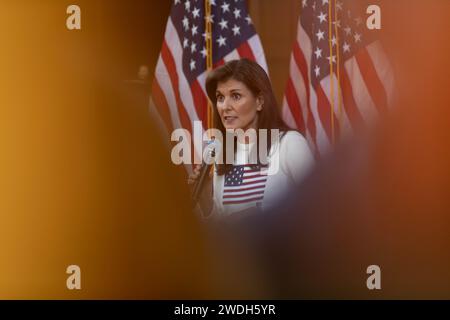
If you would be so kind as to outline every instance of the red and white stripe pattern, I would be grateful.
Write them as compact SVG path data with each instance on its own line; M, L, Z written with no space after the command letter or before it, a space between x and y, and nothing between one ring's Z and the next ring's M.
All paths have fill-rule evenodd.
M229 1L211 0L211 16L205 16L205 0L175 0L172 6L171 13L168 19L161 52L156 66L155 75L152 87L153 114L161 122L169 134L178 128L186 128L193 134L193 121L200 120L203 124L203 128L207 129L207 97L205 87L205 81L207 73L206 64L206 37L212 36L214 68L232 59L247 58L257 62L267 71L267 65L261 43L247 12L245 1ZM208 19L212 24L212 35L207 35L205 24ZM195 150L196 154L201 155L201 150ZM192 169L188 166L188 172Z
M369 125L386 112L393 102L394 79L392 69L379 41L373 38L372 34L364 34L366 27L361 17L356 15L345 2L333 0L303 0L296 38L290 59L290 74L287 84L282 107L282 115L287 124L303 132L317 158L327 152L334 141L355 132L359 128ZM331 9L331 22L329 15Z
M267 180L267 165L259 166L261 165L236 165L225 174L225 180L223 194L223 205L234 205L246 203L255 203L262 202L264 196L264 192Z

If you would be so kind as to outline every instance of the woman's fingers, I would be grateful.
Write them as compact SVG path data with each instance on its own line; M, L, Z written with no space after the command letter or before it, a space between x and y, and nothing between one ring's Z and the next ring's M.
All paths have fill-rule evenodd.
M189 176L188 180L188 184L192 184L195 183L195 182L198 178L200 174L200 166L195 166L195 167L192 174L190 175Z
M193 175L191 175L188 179L188 184L193 184L196 180L197 177Z

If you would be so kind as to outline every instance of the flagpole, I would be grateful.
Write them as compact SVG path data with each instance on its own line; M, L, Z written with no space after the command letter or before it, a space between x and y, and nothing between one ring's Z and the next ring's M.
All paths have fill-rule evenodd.
M206 37L205 35L206 49L206 70L211 71L213 67L212 36L212 32L211 9L211 5L210 0L205 0L205 29ZM207 126L210 130L213 126L213 113L211 101L207 98ZM214 166L211 166L210 175L213 174ZM209 138L211 141L211 130L208 131ZM214 190L214 184L213 187Z
M330 80L331 78L330 85L330 109L331 121L331 125L332 145L336 144L335 143L335 134L334 113L334 89L333 68L333 59L332 32L332 1L328 1L329 7L329 15L328 13L329 21L329 33L328 35L329 39L330 61Z
M337 51L336 49L337 59L337 74L338 94L338 122L340 126L341 129L342 127L342 95L340 83L340 51L339 40L338 25L337 21L338 18L336 6L336 0L334 0L335 17L335 25L336 43Z
M206 36L205 38L207 55L206 53L206 67L207 71L211 71L213 66L212 45L212 34L211 11L211 5L210 0L205 0L205 30ZM207 111L207 125L208 129L212 128L213 124L213 119L212 104L208 98Z

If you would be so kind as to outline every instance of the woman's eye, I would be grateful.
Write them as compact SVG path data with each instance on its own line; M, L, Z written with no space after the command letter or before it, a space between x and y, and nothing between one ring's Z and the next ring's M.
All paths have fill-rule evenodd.
M235 93L234 95L233 93L233 97L232 95L233 99L237 100L240 99L241 95L240 97L240 94Z
M222 95L220 95L216 97L217 101L219 102L223 102L224 98Z

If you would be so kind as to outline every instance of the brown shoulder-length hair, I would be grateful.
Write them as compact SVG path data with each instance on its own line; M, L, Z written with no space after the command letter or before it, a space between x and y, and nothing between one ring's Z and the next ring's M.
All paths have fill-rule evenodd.
M233 79L242 82L252 93L255 97L262 96L264 102L261 111L258 111L257 129L268 129L268 133L267 154L269 154L271 146L271 133L270 129L279 129L281 134L291 129L285 124L280 115L278 105L275 98L269 77L263 68L257 63L247 59L232 60L210 72L207 77L206 82L206 90L209 98L214 106L213 113L214 128L220 130L224 138L223 147L223 159L226 159L226 132L217 109L217 103L216 92L218 84ZM219 175L225 174L232 166L232 164L217 164L217 171ZM260 163L259 154L258 156L258 163Z

